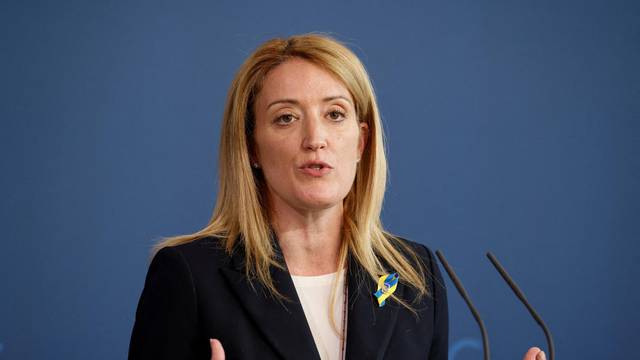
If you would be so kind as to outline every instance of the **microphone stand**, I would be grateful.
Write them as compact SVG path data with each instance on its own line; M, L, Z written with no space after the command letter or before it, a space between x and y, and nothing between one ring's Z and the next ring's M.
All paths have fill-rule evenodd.
M446 260L441 252L437 249L436 254L451 279L456 287L458 291L465 301L472 314L479 326L481 331L483 343L483 348L484 360L490 360L490 351L487 332L483 322L478 312L467 293L458 277L456 275L453 269Z
M547 342L549 352L550 360L554 360L555 352L551 333L542 319L527 300L523 293L509 275L504 268L498 261L496 257L489 251L486 255L500 274L510 287L514 293L525 306L531 315L542 329L545 335Z
M531 315L542 329L546 337L549 353L550 360L554 360L555 356L555 349L551 333L542 319L527 300L523 293L491 252L488 252L486 255L505 281L510 287L514 293L525 306ZM489 347L487 331L479 314L459 279L445 258L441 251L437 250L436 254L458 291L465 301L479 326L481 331L483 342L483 346L484 360L489 360Z

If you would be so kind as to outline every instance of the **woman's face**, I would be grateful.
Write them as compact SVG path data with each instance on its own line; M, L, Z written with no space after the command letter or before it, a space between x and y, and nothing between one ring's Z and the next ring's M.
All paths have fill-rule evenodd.
M254 111L255 117L254 139L256 152L253 161L258 163L264 175L271 201L302 211L326 209L340 204L350 190L354 181L357 165L366 143L368 131L368 124L359 122L356 116L353 99L345 86L328 72L306 60L295 58L278 65L268 73L256 98Z

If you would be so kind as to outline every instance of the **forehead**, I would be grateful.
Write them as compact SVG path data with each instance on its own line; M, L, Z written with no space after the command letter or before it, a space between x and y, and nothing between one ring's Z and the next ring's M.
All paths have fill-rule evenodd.
M272 101L284 98L310 102L317 101L332 96L344 96L353 103L350 93L345 85L332 74L318 66L306 60L298 58L293 58L277 66L269 72L263 81L261 89L256 100L259 106L264 106Z

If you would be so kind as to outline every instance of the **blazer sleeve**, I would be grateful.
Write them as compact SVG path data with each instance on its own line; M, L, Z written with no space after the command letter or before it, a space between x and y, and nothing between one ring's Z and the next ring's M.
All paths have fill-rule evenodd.
M195 353L197 334L197 309L195 289L188 264L181 253L172 247L165 247L156 254L149 267L144 286L137 309L129 347L129 359L191 359L196 357Z
M433 360L448 360L449 334L449 319L446 289L444 279L443 279L436 260L432 252L423 245L428 255L429 263L429 270L432 274L431 285L431 289L434 301L434 333L431 347L428 359Z

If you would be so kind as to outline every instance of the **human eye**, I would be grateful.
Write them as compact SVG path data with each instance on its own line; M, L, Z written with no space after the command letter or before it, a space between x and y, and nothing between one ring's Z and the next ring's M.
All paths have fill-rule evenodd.
M294 115L290 113L285 113L287 114L283 114L277 117L274 122L279 125L286 125L284 126L291 124L295 119L295 115Z
M330 110L328 114L329 118L334 121L342 121L346 116L345 112L341 110L337 109L332 109L334 110Z

